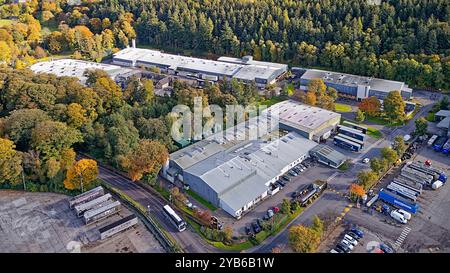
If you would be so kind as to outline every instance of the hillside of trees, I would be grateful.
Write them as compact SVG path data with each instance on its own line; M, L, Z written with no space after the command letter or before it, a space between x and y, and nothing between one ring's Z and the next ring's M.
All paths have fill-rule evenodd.
M127 0L81 1L81 5L69 5L67 0L31 0L24 4L12 4L12 0L0 0L0 19L14 19L11 24L0 25L0 62L21 68L49 54L73 53L73 57L98 61L130 43L131 39L137 38L138 44L176 52L187 51L193 54L208 56L223 55L238 56L250 54L256 59L278 62L307 67L319 67L331 70L404 81L412 86L446 90L450 89L450 3L446 0L383 0L379 6L365 0L305 0L301 1L283 0Z
M83 151L104 162L126 171L133 180L154 176L168 157L168 151L174 148L168 131L171 123L167 114L176 102L153 97L153 85L145 80L131 79L126 89L122 90L110 77L100 70L89 72L89 86L82 86L76 78L65 77L59 78L49 74L34 74L28 70L18 70L8 68L0 70L0 188L22 188L23 178L27 183L29 190L56 191L75 188L68 183L64 183L66 177L74 177L73 172L68 172L75 164L76 151Z
M124 11L133 13L135 29L139 44L144 44L159 48L185 49L222 55L239 56L249 54L260 60L289 63L295 65L310 67L321 67L332 70L405 81L413 86L440 89L449 89L450 69L450 6L448 0L394 0L382 1L381 5L373 5L365 0L305 0L301 1L283 0L185 0L171 1L149 0L108 0L90 7L89 17L102 19L107 17L114 22Z

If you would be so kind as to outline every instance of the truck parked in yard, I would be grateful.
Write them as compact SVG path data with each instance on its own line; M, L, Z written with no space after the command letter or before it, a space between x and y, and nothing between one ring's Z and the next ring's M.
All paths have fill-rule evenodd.
M445 172L439 169L432 166L431 165L431 161L427 160L428 164L423 163L419 161L415 162L410 162L406 164L411 168L419 171L425 173L434 177L434 180L439 180L443 182L446 182L447 178L447 176Z
M437 152L443 151L442 150L442 149L445 143L447 142L448 138L443 136L441 136L434 142L433 147L433 149Z
M385 189L381 189L379 193L378 194L380 199L390 204L400 208L408 212L416 214L420 206L418 204L411 201Z

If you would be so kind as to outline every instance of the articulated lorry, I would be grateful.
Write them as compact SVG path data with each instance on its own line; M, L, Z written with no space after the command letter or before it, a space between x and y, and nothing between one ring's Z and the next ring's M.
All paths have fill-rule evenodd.
M379 198L380 199L394 206L402 209L408 212L416 214L420 206L418 204L398 195L398 194L395 193L383 188L378 194Z

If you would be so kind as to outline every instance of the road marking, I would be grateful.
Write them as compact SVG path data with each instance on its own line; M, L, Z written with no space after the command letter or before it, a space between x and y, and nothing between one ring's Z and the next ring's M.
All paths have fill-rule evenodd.
M404 241L411 230L411 228L407 227L405 227L398 238L397 239L394 245L395 245L396 248L398 248L402 245L403 241Z

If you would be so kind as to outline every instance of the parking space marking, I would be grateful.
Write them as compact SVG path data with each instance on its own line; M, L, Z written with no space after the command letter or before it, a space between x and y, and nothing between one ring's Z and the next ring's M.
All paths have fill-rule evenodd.
M394 245L395 245L397 249L398 248L402 245L403 241L404 241L411 230L411 228L407 227L405 227L400 235L397 239Z

